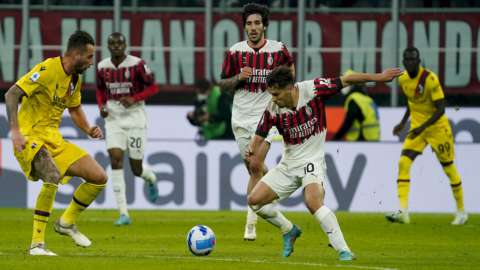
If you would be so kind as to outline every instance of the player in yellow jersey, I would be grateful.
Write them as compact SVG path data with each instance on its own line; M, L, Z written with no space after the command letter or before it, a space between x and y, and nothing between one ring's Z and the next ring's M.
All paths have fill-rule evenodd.
M101 128L89 125L81 105L81 74L93 64L93 57L95 49L93 38L87 33L83 31L77 31L69 37L66 54L62 57L50 58L35 66L32 70L17 81L8 91L5 95L6 106L14 149L14 153L27 178L33 181L42 180L43 184L36 201L33 222L33 234L29 254L52 256L57 255L45 248L45 228L52 210L58 185L67 183L71 177L76 176L86 180L74 192L71 203L54 225L55 231L61 234L70 236L78 246L87 247L91 245L91 241L84 235L77 230L76 223L77 216L90 205L105 186L107 179L104 169L89 155L82 149L71 143L64 140L59 130L62 114L67 108L74 123L84 132L93 138L103 138ZM21 101L20 110L18 108Z
M467 222L468 216L464 209L463 194L461 180L454 163L454 142L451 128L445 113L445 100L443 91L436 74L420 65L420 53L416 47L408 47L403 53L403 62L406 72L398 78L400 87L408 99L408 104L406 112L400 123L394 127L393 133L398 136L410 116L411 121L409 133L405 140L399 162L399 170L397 182L398 194L400 205L400 210L385 216L390 222L409 223L408 206L408 197L410 186L410 168L416 157L421 154L427 145L431 146L449 179L457 209L452 225L462 225Z

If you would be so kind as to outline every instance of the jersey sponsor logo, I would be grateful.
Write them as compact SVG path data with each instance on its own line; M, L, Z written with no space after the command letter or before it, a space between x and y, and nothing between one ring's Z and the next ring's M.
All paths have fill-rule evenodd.
M31 80L29 81L36 82L40 77L40 73L38 72L36 72L32 74L29 79Z

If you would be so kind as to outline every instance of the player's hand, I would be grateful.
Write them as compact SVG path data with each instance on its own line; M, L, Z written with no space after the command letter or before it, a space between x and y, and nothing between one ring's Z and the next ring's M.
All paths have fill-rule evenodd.
M404 126L404 124L402 123L400 123L396 125L393 130L393 135L398 136L399 136L401 131L403 130Z
M12 130L11 134L11 138L15 149L16 151L21 152L24 148L25 150L26 142L26 141L24 137L20 132L19 130Z
M410 139L414 139L424 131L424 128L422 127L418 127L414 129L413 129L410 131L408 136Z
M244 81L251 77L253 74L253 69L250 67L245 67L243 68L242 68L240 73L238 74L238 78L240 81Z
M94 127L91 127L88 133L88 134L91 138L98 139L102 139L103 137L103 133L101 129L97 126L92 126Z
M135 101L132 97L128 96L124 97L121 97L119 100L122 105L127 108L129 107L135 103Z
M100 110L100 114L102 118L104 118L108 117L108 110L106 106L102 106Z
M387 82L391 81L395 78L401 75L404 72L399 68L387 68L380 74L380 78L379 81Z
M251 159L251 158L253 155L253 149L252 151L250 144L246 149L244 155L245 153L245 161L246 159L247 163L250 163Z

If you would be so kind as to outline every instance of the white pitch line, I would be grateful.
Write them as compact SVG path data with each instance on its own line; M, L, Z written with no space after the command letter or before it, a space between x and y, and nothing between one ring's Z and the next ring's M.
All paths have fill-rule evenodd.
M165 259L182 260L204 260L208 261L231 262L241 262L263 264L276 264L298 266L326 267L331 268L331 267L338 268L353 268L360 269L383 270L399 270L394 268L383 267L369 266L365 266L346 264L341 264L331 265L320 263L296 262L277 261L261 260L235 259L237 258L220 258L204 257L182 256L170 256L138 255L122 255L122 257L135 258ZM91 256L96 257L97 255L81 253L72 256L84 256L88 257ZM118 256L107 255L103 254L102 257L116 257Z

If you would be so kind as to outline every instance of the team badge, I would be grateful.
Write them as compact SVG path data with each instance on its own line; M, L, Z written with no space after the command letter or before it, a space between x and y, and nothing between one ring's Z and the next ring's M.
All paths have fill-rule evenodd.
M268 65L272 65L274 60L273 59L272 55L270 54L268 54L267 61Z
M38 72L36 72L32 74L29 79L31 80L29 81L36 82L40 77L40 73Z
M125 69L125 71L124 75L126 79L129 79L130 77L130 73L128 69Z
M311 116L313 112L312 108L308 105L306 105L305 110L306 113L309 118Z

